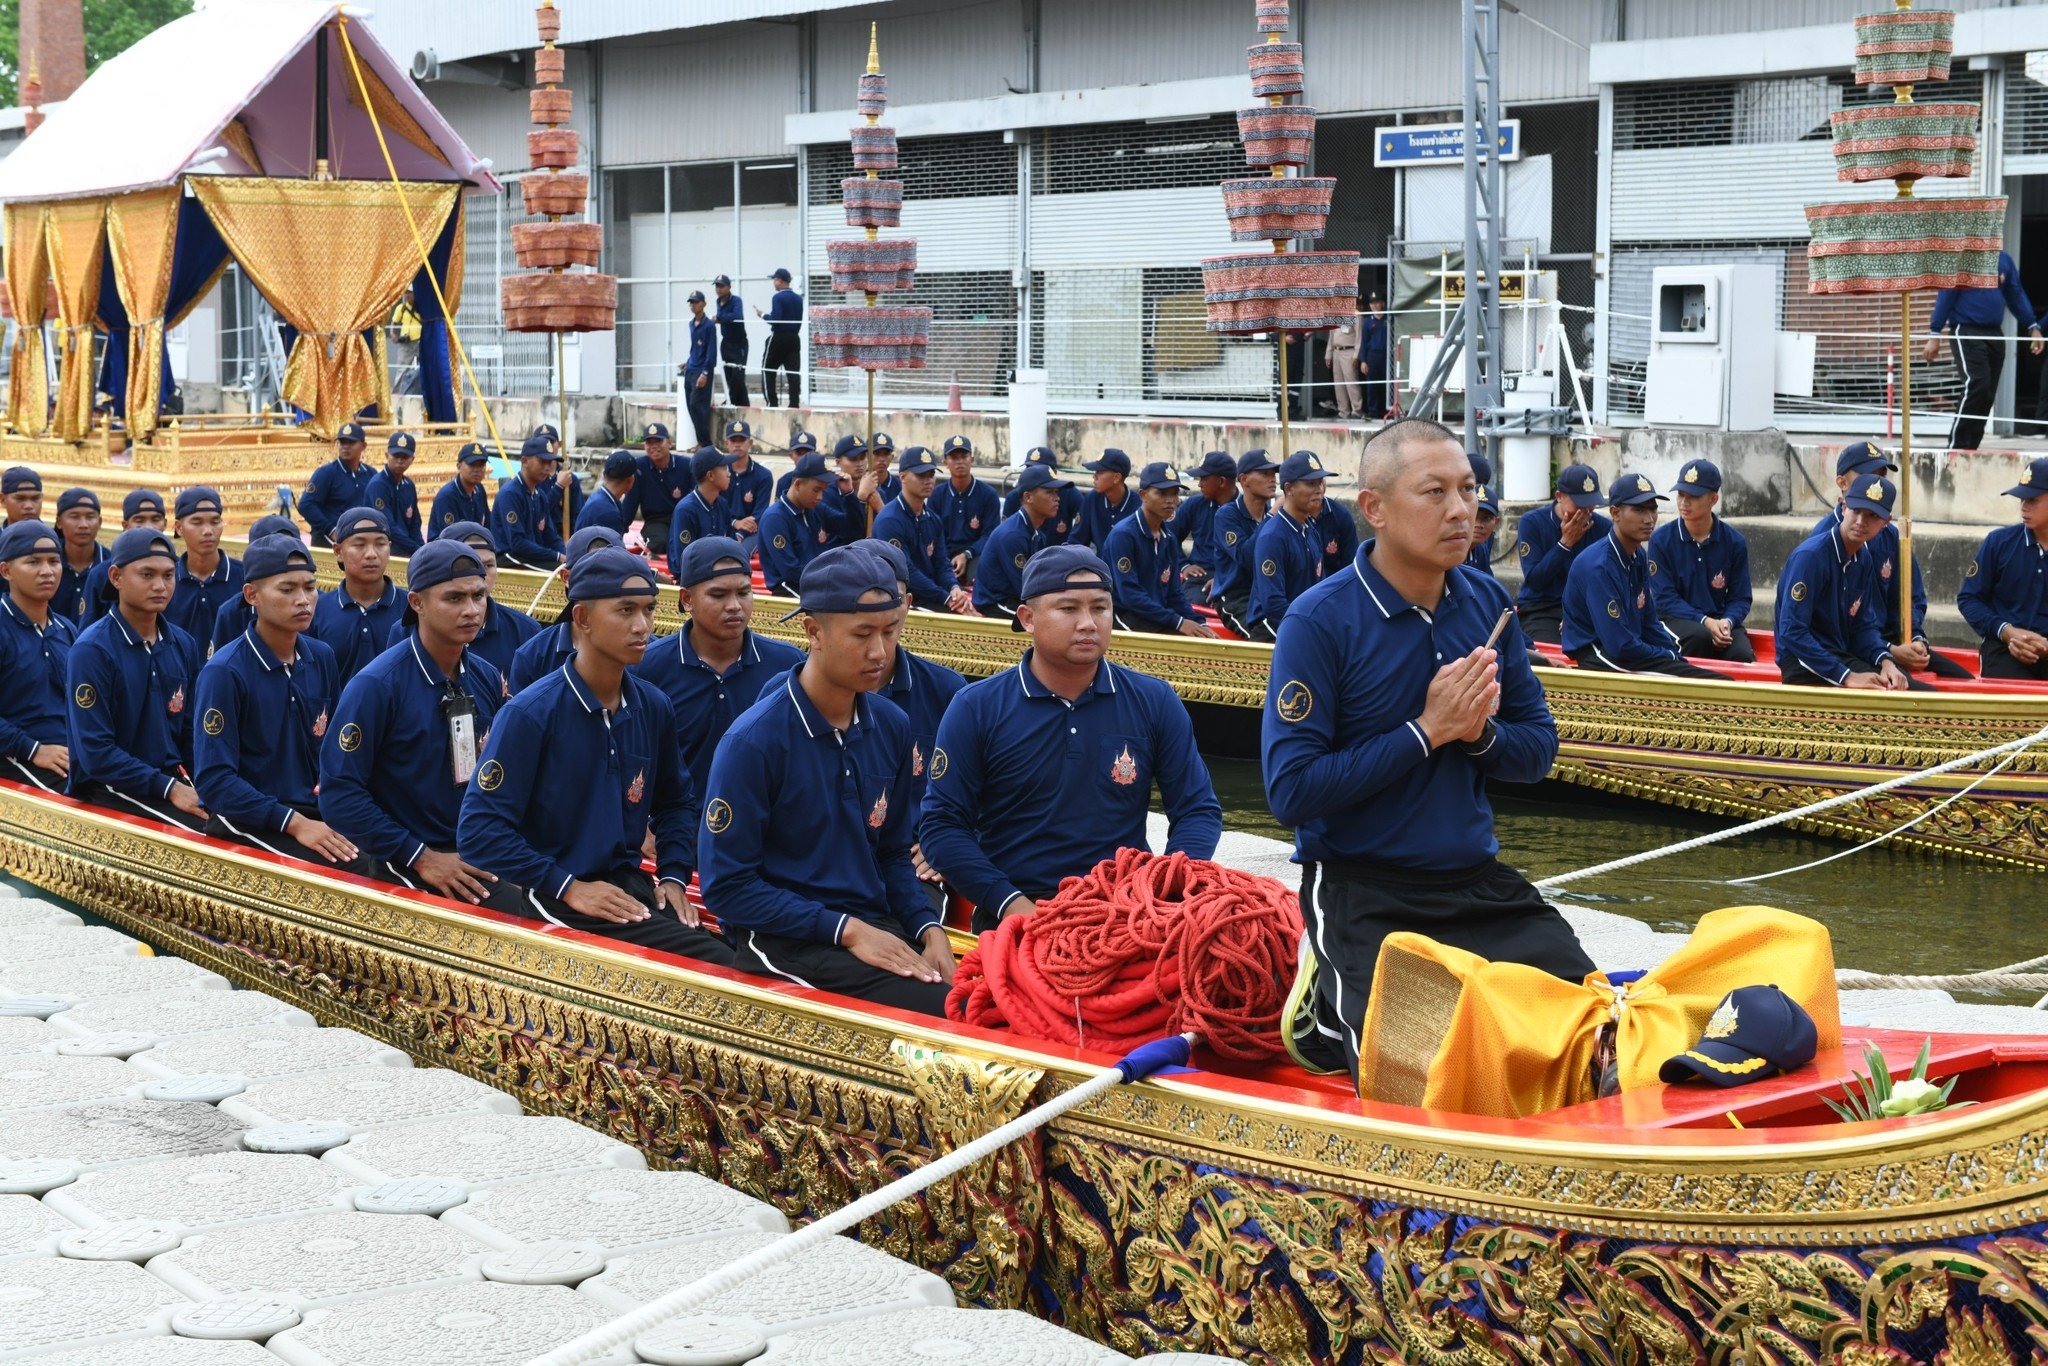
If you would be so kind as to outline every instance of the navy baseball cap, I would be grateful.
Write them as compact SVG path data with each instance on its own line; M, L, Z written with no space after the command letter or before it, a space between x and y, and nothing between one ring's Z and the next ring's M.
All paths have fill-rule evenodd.
M899 473L917 473L937 470L938 460L928 448L921 446L909 446L899 456L897 467Z
M551 439L543 434L536 431L522 442L520 453L521 458L535 457L548 461L560 460L559 453L554 450Z
M1859 476L1851 486L1843 501L1847 507L1879 513L1888 519L1892 516L1897 487L1889 480L1879 475Z
M463 443L459 449L456 457L459 464L468 464L485 463L491 458L490 454L482 444L475 441Z
M1492 483L1495 472L1490 459L1482 453L1468 452L1468 462L1477 484L1483 487Z
M1058 459L1056 454L1051 448L1044 446L1035 446L1026 451L1025 466L1039 465L1051 469L1058 469Z
M1554 486L1556 492L1567 494L1574 505L1581 508L1599 507L1604 501L1600 494L1597 474L1590 466L1582 464L1571 464L1561 470Z
M636 458L629 451L616 450L606 457L603 469L603 477L608 480L621 480L632 476L637 468Z
M1068 589L1096 588L1113 592L1110 571L1106 563L1088 546L1062 544L1041 549L1028 560L1022 577L1020 598L1027 601L1036 597Z
M420 592L460 578L483 577L487 571L484 562L474 549L458 540L439 539L425 544L408 559L407 566L407 588L413 592Z
M383 512L371 507L357 507L345 511L337 521L331 534L332 543L338 547L352 536L367 534L381 534L389 537L391 529L389 519Z
M866 445L858 435L845 435L838 439L833 448L834 459L858 458L866 454Z
M573 565L584 555L597 548L623 548L623 539L617 531L601 525L582 527L573 533L565 549L566 562Z
M174 509L176 518L183 518L205 512L221 513L223 500L217 490L206 486L195 486L180 491L175 500Z
M814 450L806 450L794 463L791 473L792 480L803 479L829 480L834 477L826 464L825 458Z
M1240 478L1253 473L1277 470L1280 467L1271 460L1266 450L1260 448L1245 452L1236 462L1236 473Z
M688 588L717 577L732 575L751 578L748 552L732 537L713 536L694 540L684 548L679 563L678 585ZM726 561L734 562L720 567Z
M125 566L144 559L159 557L175 561L176 553L171 541L160 531L153 528L142 527L126 530L116 537L112 545L111 559L114 566Z
M1207 452L1194 472L1197 478L1217 477L1234 479L1237 474L1237 463L1224 451L1218 450Z
M656 598L657 592L653 573L646 560L623 549L607 547L592 551L571 565L568 576L567 600L571 603L605 600L623 597Z
M1498 516L1500 511L1497 492L1494 486L1490 484L1480 485L1477 501L1478 508Z
M1656 491L1652 482L1648 477L1638 474L1622 474L1614 480L1609 489L1608 500L1611 505L1622 506L1637 506L1666 500Z
M387 454L413 455L416 451L416 441L412 434L404 431L394 431L387 440Z
M642 441L657 440L672 440L670 430L661 422L648 423L643 432Z
M742 419L728 422L724 430L724 437L728 440L739 438L752 439L752 434L750 424Z
M1328 472L1322 465L1318 456L1313 451L1299 450L1290 454L1279 466L1279 481L1283 485L1301 481L1319 481L1328 478Z
M1141 489L1159 489L1172 488L1185 490L1178 467L1168 462L1160 461L1147 464L1140 474L1139 481Z
M1897 465L1882 450L1870 442L1862 441L1845 446L1838 456L1836 467L1837 476L1867 473L1888 473L1897 470Z
M1083 468L1092 473L1107 471L1117 473L1128 477L1132 469L1130 458L1123 450L1115 448L1107 448L1095 462L1084 462Z
M39 473L28 466L14 466L6 469L4 474L0 474L0 496L30 489L40 491L43 486Z
M0 563L36 553L58 553L62 548L57 532L40 520L29 519L13 524L0 533Z
M686 302L691 303L702 303L706 302L706 297L701 290L695 290L693 289L686 298Z
M560 431L552 424L543 422L537 425L529 435L545 438L552 442L560 442Z
M800 606L783 619L800 614L894 612L904 605L893 569L884 559L867 546L833 547L819 554L804 569L799 588ZM860 599L873 591L887 594L885 601L864 602Z
M363 444L366 439L365 431L361 424L351 421L341 425L336 434L336 444Z
M955 434L948 437L943 444L941 453L945 456L950 456L956 453L973 454L973 445L970 439L962 434Z
M778 268L768 277L772 280L780 280L786 282L792 281L793 277L788 269L784 268Z
M58 497L56 511L60 517L68 510L79 507L89 507L96 512L100 511L100 503L97 495L93 490L83 487L74 487L64 490Z
M295 521L290 518L277 514L269 514L257 520L249 529L248 537L250 541L272 534L286 534L296 538L302 535L301 530Z
M134 489L124 496L122 508L123 521L132 519L146 511L153 511L160 516L165 512L164 502L160 494L148 489Z
M715 287L723 286L729 288L732 282L729 276L721 274L714 277L712 282Z
M1015 486L1020 493L1042 488L1064 491L1073 488L1072 481L1060 478L1051 466L1040 464L1027 464L1019 474Z
M1817 1026L1804 1007L1774 985L1751 985L1732 990L1722 1000L1707 1023L1702 1037L1693 1047L1661 1064L1658 1079L1667 1083L1699 1079L1724 1088L1790 1073L1812 1061L1817 1053Z
M2027 478L2019 484L2004 491L2007 496L2015 496L2025 499L2048 493L2048 456L2029 461Z
M896 450L892 435L884 431L877 431L873 435L870 445L870 450L875 452Z
M887 540L870 537L854 542L855 547L863 548L880 557L888 566L898 583L907 583L909 575L908 558L903 549Z
M495 554L496 547L495 538L487 526L481 523L469 521L461 521L450 524L441 531L435 539L470 544L480 541Z
M294 571L313 572L315 568L310 552L297 537L277 533L252 540L247 547L243 561L244 580L252 582Z
M817 450L817 440L814 434L806 430L799 430L791 436L789 446L790 451L793 455L802 452L812 452Z
M722 467L729 467L736 458L733 454L707 446L698 449L692 456L690 462L690 469L693 480L700 481L713 470Z
M1722 474L1713 462L1706 460L1695 460L1688 463L1682 470L1673 491L1695 496L1718 492L1722 486Z

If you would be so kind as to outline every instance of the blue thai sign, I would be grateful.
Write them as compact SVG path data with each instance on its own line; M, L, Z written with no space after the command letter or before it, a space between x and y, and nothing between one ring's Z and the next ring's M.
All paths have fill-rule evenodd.
M1381 167L1461 162L1464 156L1466 130L1463 124L1385 126L1376 131L1374 145L1374 166ZM1501 121L1498 155L1502 161L1515 161L1522 156L1519 119L1505 119Z

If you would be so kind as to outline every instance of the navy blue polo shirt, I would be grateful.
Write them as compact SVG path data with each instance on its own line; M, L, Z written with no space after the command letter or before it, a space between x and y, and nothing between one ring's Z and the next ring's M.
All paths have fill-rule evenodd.
M942 611L952 591L959 586L947 553L944 527L928 503L921 511L913 512L906 500L899 496L886 504L875 519L873 537L888 541L903 551L908 562L910 592L915 606Z
M1493 575L1492 564L1492 552L1493 546L1491 538L1478 539L1469 550L1464 562L1465 566L1490 577Z
M366 490L367 504L386 515L391 521L392 555L407 559L419 549L424 539L415 483L408 474L395 480L387 470L381 468L369 480Z
M564 549L552 501L547 495L548 484L537 490L530 486L522 474L500 484L489 523L499 555L512 555L527 564L549 567L560 562Z
M1356 553L1359 542L1357 523L1348 507L1326 497L1321 510L1313 522L1322 550L1322 567L1324 576L1331 575L1348 566Z
M1612 531L1572 561L1562 609L1561 647L1569 654L1593 647L1611 666L1626 671L1641 670L1677 658L1676 639L1663 624L1652 591L1656 563L1645 548L1628 553Z
M632 523L620 501L601 484L586 500L576 517L576 526L579 530L593 526L607 528L619 533L622 538Z
M750 458L748 468L743 471L736 466L731 467L731 483L718 500L725 508L729 524L751 517L758 518L774 500L774 476L756 459Z
M1877 629L1886 641L1898 640L1899 608L1896 569L1900 556L1900 536L1895 522L1888 522L1863 548L1878 585L1878 608ZM1913 640L1923 640L1927 601L1923 576L1916 555L1913 566ZM1841 524L1843 508L1839 501L1832 511L1815 524L1812 534L1821 534Z
M1101 554L1111 567L1114 600L1118 616L1144 629L1169 633L1178 631L1180 621L1198 618L1181 582L1181 550L1168 525L1154 531L1142 511L1112 527Z
M97 620L112 610L117 600L117 595L111 583L109 574L111 558L104 558L86 574L79 601L79 614L73 624L80 628ZM187 627L189 633L198 637L201 633L192 631ZM173 605L175 609L176 599L174 594Z
M707 502L700 491L693 489L677 507L672 515L670 537L667 549L667 562L672 578L680 579L680 564L683 548L693 541L715 536L732 536L731 519L722 498Z
M1071 703L1044 685L1031 670L1029 651L1015 668L970 684L956 696L940 725L919 837L925 859L979 906L998 911L1019 893L1037 899L1050 894L1065 877L1081 875L1123 848L1147 848L1146 821L1155 782L1172 825L1166 852L1210 858L1222 833L1222 812L1184 705L1167 683L1104 661L1090 687Z
M26 763L39 745L67 745L67 662L76 633L70 622L51 613L47 626L37 627L6 592L0 592L0 677L8 681L0 691L0 753Z
M91 573L107 562L109 555L107 547L94 543L92 562L83 569L75 568L70 561L68 549L60 552L60 579L58 588L50 604L50 612L81 626L89 619L86 607L86 584Z
M1868 544L1851 556L1842 540L1838 523L1816 533L1794 550L1779 574L1774 622L1777 658L1781 666L1794 661L1821 677L1840 684L1852 673L1890 657L1889 643L1877 624L1882 612L1870 600L1880 592Z
M1216 520L1223 507L1229 506L1229 502L1218 504L1197 492L1183 499L1171 524L1171 532L1175 539L1186 546L1185 561L1213 575L1220 555L1216 526Z
M701 890L706 904L728 930L837 944L849 916L920 940L926 929L939 924L911 860L923 783L911 776L909 723L899 708L875 695L858 695L852 724L841 733L822 716L793 672L736 720L711 762L698 847Z
M475 735L481 748L503 701L502 680L493 667L466 650L451 681L411 633L380 655L344 686L321 748L319 802L322 819L370 857L408 867L426 850L453 851L465 786L455 782L442 699L457 691L468 695L475 710Z
M312 809L319 780L319 752L342 687L333 651L306 633L297 637L295 661L287 666L252 629L217 652L199 672L196 687L198 726L194 736L194 785L206 810L242 832L271 831L282 833L295 813Z
M211 574L202 579L191 570L188 552L178 558L173 597L163 616L196 640L209 641L214 622L223 604L241 600L245 580L242 564L224 553L219 554L217 563Z
M337 456L316 469L298 503L300 513L307 522L318 544L329 545L333 528L343 513L355 507L368 505L367 492L374 472L365 458L352 470Z
M805 511L797 508L784 497L776 500L761 517L758 541L758 557L766 590L772 594L795 597L804 567L831 543L831 532L820 509Z
M948 477L938 482L927 506L939 519L944 529L948 551L955 555L965 552L979 558L1002 515L999 497L991 487L979 479L971 478L969 486L964 492L958 489Z
M1141 503L1137 489L1127 483L1122 501L1113 505L1101 492L1090 489L1081 495L1075 523L1068 537L1071 542L1099 548L1104 544L1111 528L1119 521L1136 513Z
M1254 519L1241 495L1218 510L1213 523L1213 531L1217 544L1216 558L1211 567L1210 599L1219 602L1242 597L1248 601L1256 574L1255 542L1263 518Z
M635 514L646 519L667 521L681 501L691 493L695 486L688 461L671 451L664 464L658 466L652 456L642 453L635 461L635 483L627 499L626 507L629 517Z
M1058 491L1059 504L1056 516L1045 526L1052 544L1062 544L1072 537L1079 523L1083 491L1072 486ZM1002 504L1002 513L1006 519L1020 511L1022 490L1013 488L1005 494Z
M526 612L493 601L487 605L484 625L469 646L470 652L487 662L502 676L510 674L518 651L529 641L543 633L547 628ZM394 644L405 637L405 630L401 624L388 642ZM402 623L403 605L401 601L400 619Z
M553 625L546 626L519 646L514 654L510 670L503 675L507 689L506 696L515 695L536 680L559 669L573 657L575 650L568 621L560 621Z
M801 665L805 654L789 644L746 631L737 661L722 675L700 659L692 645L694 623L687 622L679 632L657 639L631 672L663 692L674 713L683 760L697 792L704 792L717 746L737 717L751 707L774 677Z
M344 684L384 651L400 632L406 597L387 576L378 599L366 606L355 602L345 585L319 593L310 633L331 649Z
M210 635L202 651L202 656L209 656L240 635L254 620L253 610L239 593L220 604L214 617ZM108 614L113 612L110 606Z
M1997 641L2004 625L2048 635L2048 554L2025 525L2016 524L1997 528L1986 537L1966 573L1957 597L1958 607L1969 626L1986 641Z
M1611 519L1594 511L1589 529L1574 546L1566 547L1560 540L1561 524L1553 504L1530 510L1519 519L1517 553L1524 578L1515 602L1519 610L1561 606L1571 562L1576 555L1611 533Z
M68 791L77 793L96 782L135 798L162 799L190 768L194 680L202 657L192 637L159 619L156 642L146 642L116 609L78 634L66 663L70 705L67 715L67 736L71 762Z
M477 771L464 794L456 836L461 858L518 885L559 898L573 880L603 878L640 867L642 843L650 826L655 832L658 880L686 886L695 865L696 795L681 761L672 709L657 687L627 673L619 711L610 715L571 664L533 683L498 710Z
M924 779L936 744L937 729L954 696L967 685L966 677L954 670L924 659L898 645L889 678L876 692L903 710L912 735L911 776L915 779ZM779 674L768 680L761 692L765 693L781 688L788 674Z
M1485 644L1509 598L1499 582L1459 566L1447 574L1445 594L1432 611L1405 601L1371 564L1368 540L1345 571L1315 584L1288 615L1276 642L1262 724L1262 759L1269 803L1277 821L1296 828L1296 861L1383 864L1425 871L1454 872L1472 868L1499 852L1485 780L1534 783L1547 776L1558 748L1557 731L1519 631L1505 631L1496 643L1501 694L1492 741L1476 755L1455 743L1432 749L1420 725L1429 684L1439 669Z
M1276 628L1291 610L1291 605L1323 577L1323 551L1316 522L1298 522L1277 502L1260 524L1253 545L1254 570L1247 621L1264 621Z
M473 490L464 489L459 479L451 479L437 491L430 510L429 529L434 537L457 522L467 521L487 526L491 524L491 509L489 499L481 483Z
M1710 618L1724 618L1735 624L1742 624L1754 604L1746 538L1716 514L1707 539L1697 541L1677 518L1657 526L1648 544L1648 551L1659 570L1650 583L1660 615L1698 622Z
M716 338L715 325L709 315L689 319L686 324L689 330L689 346L684 365L684 375L693 384L698 377L710 373L717 361L715 342Z
M1021 510L1005 518L991 535L976 568L973 601L977 610L987 614L999 605L1013 606L1020 601L1022 572L1030 557L1050 545L1060 543L1053 530L1053 519L1034 527L1027 513Z

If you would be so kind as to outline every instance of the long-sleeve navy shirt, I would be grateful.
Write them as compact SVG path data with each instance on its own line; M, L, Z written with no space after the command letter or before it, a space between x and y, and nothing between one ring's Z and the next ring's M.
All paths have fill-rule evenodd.
M1209 591L1210 600L1217 602L1242 598L1248 603L1256 573L1255 543L1261 520L1252 517L1242 495L1218 510L1213 526L1217 549Z
M1957 596L1958 607L1969 626L1988 642L1998 640L2000 630L2007 625L2039 634L2048 634L2048 554L2027 527L2017 524L1997 528L1986 537L1966 573Z
M656 640L631 672L659 689L672 705L681 754L696 791L703 793L716 749L736 718L750 708L775 676L801 665L805 654L789 644L746 631L737 661L721 675L699 657L693 646L693 623L686 622L682 630Z
M7 681L0 689L0 754L26 763L40 745L67 745L67 662L76 633L70 622L51 613L46 626L37 627L7 594L0 591L0 677Z
M200 642L209 642L213 625L222 605L242 599L244 572L240 562L222 552L212 573L202 580L190 569L189 554L179 556L172 599L163 617Z
M698 377L710 373L717 363L716 346L716 325L709 315L689 320L689 346L684 365L684 374L687 381L693 385Z
M493 601L487 605L484 625L469 646L470 653L487 662L502 676L509 674L518 651L529 641L546 630L541 623L524 611ZM387 641L395 645L407 635L403 627L401 602L401 623Z
M1710 618L1723 618L1736 625L1744 622L1754 602L1746 539L1741 532L1715 514L1707 540L1697 541L1678 518L1657 526L1648 544L1648 552L1657 569L1650 582L1659 615L1698 622Z
M1276 628L1291 610L1291 605L1323 577L1323 551L1316 522L1297 522L1285 508L1276 505L1260 524L1253 546L1254 570L1249 608L1249 621L1263 621Z
M507 687L506 696L513 696L538 679L559 669L573 657L575 650L569 622L559 621L526 640L515 651L509 672L503 674Z
M390 646L400 626L407 598L387 576L378 599L367 605L356 603L345 585L319 593L309 633L331 649L343 683L347 682Z
M380 469L369 480L366 489L367 505L385 514L391 522L391 554L400 558L409 558L424 543L424 533L418 505L416 485L409 475L394 479L387 470Z
M1355 555L1359 542L1357 523L1348 506L1326 498L1313 523L1322 548L1324 576L1331 575L1348 566Z
M2036 327L2037 319L2018 278L2018 268L2009 254L2001 249L1997 259L1997 287L1938 290L1929 331L1939 335L1955 324L1995 328L2001 326L2007 309L2011 311L2023 332Z
M304 633L297 638L295 661L284 664L252 628L217 652L199 672L196 688L199 723L194 738L194 783L203 807L243 832L284 831L292 816L313 806L320 776L319 752L342 688L333 652L318 639Z
M591 493L575 517L578 530L594 526L609 528L623 536L632 523L623 505L608 489L601 486Z
M1277 820L1296 829L1296 861L1376 863L1427 871L1455 872L1476 866L1499 852L1485 780L1534 783L1547 776L1559 746L1556 728L1519 631L1504 632L1496 643L1501 695L1492 741L1476 754L1455 743L1432 749L1419 723L1436 670L1484 645L1508 599L1499 582L1459 566L1447 574L1444 598L1428 612L1404 600L1371 564L1369 540L1346 570L1312 587L1282 624L1274 651L1262 728L1262 757L1269 804Z
M1114 602L1119 616L1143 629L1170 633L1178 631L1180 622L1197 618L1181 580L1181 550L1168 524L1154 532L1142 511L1112 527L1101 554L1111 567Z
M431 506L428 530L436 537L449 526L466 521L488 526L491 521L490 500L481 483L473 490L465 489L459 480L451 479L438 490Z
M494 503L490 525L499 555L513 555L526 564L551 567L562 560L564 547L550 494L551 484L543 484L538 490L530 485L522 474L501 483Z
M1812 536L1794 550L1779 574L1774 622L1777 658L1781 665L1793 660L1819 676L1840 685L1851 674L1889 657L1889 644L1877 624L1881 612L1870 600L1880 592L1868 544L1851 555L1841 538L1838 524Z
M830 544L831 534L819 509L804 511L782 498L775 501L761 516L758 543L758 555L766 591L781 596L796 596L804 567Z
M939 519L944 529L949 556L968 553L978 558L1002 516L1000 500L994 489L979 479L972 479L967 490L963 492L949 478L939 481L927 505Z
M1148 848L1146 820L1155 783L1171 823L1167 851L1211 858L1222 833L1221 809L1184 705L1171 687L1155 678L1103 661L1091 686L1071 703L1047 687L1031 672L1029 651L1015 668L970 684L954 697L938 732L919 840L925 860L978 905L998 912L1019 893L1037 899L1055 890L1063 878L1081 875L1123 848Z
M706 501L701 491L693 490L677 507L672 516L667 554L667 563L672 578L680 579L680 566L683 550L690 542L708 537L728 537L732 535L731 518L723 497Z
M107 547L94 543L92 561L83 570L72 565L68 550L60 554L60 579L58 588L50 604L50 611L81 627L92 619L86 604L86 586L91 575L108 562L109 554Z
M759 517L774 501L774 475L757 460L750 460L746 470L732 467L730 483L719 499L730 522Z
M727 361L742 362L747 358L748 348L743 299L734 292L717 303L714 316L719 329L721 358Z
M1896 523L1889 522L1863 547L1878 588L1876 627L1887 643L1899 639L1899 597L1896 574L1901 551L1901 540ZM1924 625L1928 604L1923 576L1916 555L1913 564L1912 596L1913 640L1924 640ZM1811 534L1820 534L1840 525L1843 508L1838 502L1832 511L1816 523Z
M915 513L900 495L885 505L874 521L873 537L888 541L903 551L908 562L910 590L915 606L942 611L958 582L947 555L944 528L929 504Z
M1647 669L1677 657L1676 640L1662 622L1652 592L1652 559L1646 548L1628 552L1612 532L1574 559L1569 572L1562 612L1561 645L1570 654L1592 647L1613 667L1627 671Z
M1090 490L1082 496L1075 523L1067 537L1069 541L1098 548L1102 546L1115 523L1136 513L1141 503L1136 489L1127 486L1122 501L1113 504L1099 491Z
M1589 528L1572 547L1561 542L1561 523L1553 504L1528 511L1519 519L1517 553L1524 578L1515 602L1518 610L1561 606L1572 558L1610 533L1612 525L1608 517L1595 511Z
M998 605L1014 606L1020 599L1022 572L1030 557L1049 545L1059 543L1053 532L1053 519L1033 527L1028 514L1021 510L1004 519L992 534L976 568L973 597L975 607L986 615Z
M765 317L771 332L777 335L796 335L803 315L803 296L790 288L782 288L775 291Z
M319 803L323 820L371 858L409 866L426 850L453 851L465 786L455 782L444 699L455 691L468 695L474 710L474 736L481 749L503 700L501 678L489 664L466 650L451 681L411 633L372 662L344 687L321 747Z
M658 687L627 673L619 711L608 713L571 664L539 680L506 703L496 716L480 764L464 795L456 834L462 859L523 887L560 897L573 880L602 878L639 867L642 843L650 826L655 833L658 880L686 885L695 866L694 830L698 802L681 759L672 708Z
M728 930L838 944L849 916L919 939L939 923L911 861L924 783L911 775L911 738L907 719L897 706L872 694L856 697L854 722L842 733L824 719L793 672L736 721L712 760L699 837L700 882L705 903Z
M189 635L160 620L155 643L145 641L117 609L85 629L75 640L66 665L70 704L66 719L70 766L68 791L75 793L95 782L135 798L162 799L190 768L194 682L202 652Z
M966 686L967 680L957 671L924 659L899 645L888 681L875 693L903 711L911 733L911 777L920 781L925 778L935 749L937 730L953 698ZM785 674L767 680L763 694L783 686Z
M1079 524L1082 500L1081 489L1071 487L1058 491L1059 504L1057 514L1045 525L1052 544L1060 544L1072 537ZM1020 511L1022 494L1020 489L1013 488L1004 495L1001 510L1005 519Z
M677 505L692 492L695 486L688 461L671 452L660 465L653 456L642 453L635 461L635 483L624 508L629 522L635 516L666 521L672 516Z
M1183 499L1170 525L1172 535L1185 546L1185 563L1200 567L1213 576L1222 553L1215 526L1218 515L1229 503L1217 504L1205 496L1197 495Z
M367 505L367 492L373 472L367 460L359 461L353 471L337 457L316 469L297 505L310 530L316 545L330 544L332 530L342 514L352 508Z

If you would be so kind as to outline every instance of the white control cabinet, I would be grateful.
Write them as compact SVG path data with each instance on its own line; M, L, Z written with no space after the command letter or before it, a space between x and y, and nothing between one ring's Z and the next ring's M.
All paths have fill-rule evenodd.
M1773 401L1778 323L1772 269L1758 263L1658 267L1654 270L1645 416L1649 425L1701 427L1733 431L1758 431L1774 426Z

